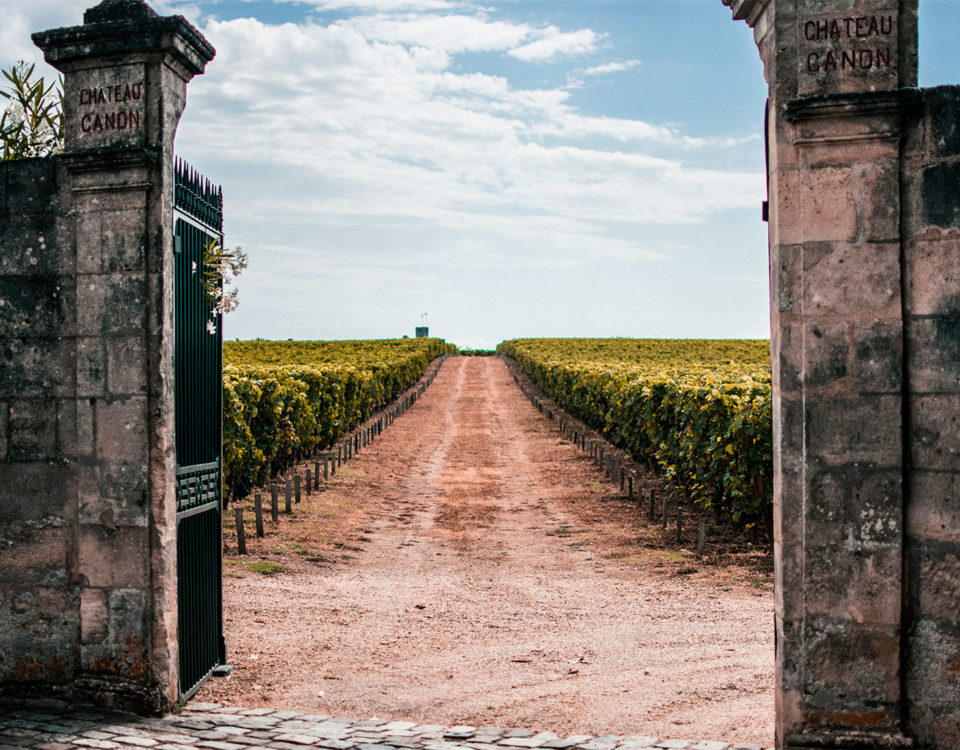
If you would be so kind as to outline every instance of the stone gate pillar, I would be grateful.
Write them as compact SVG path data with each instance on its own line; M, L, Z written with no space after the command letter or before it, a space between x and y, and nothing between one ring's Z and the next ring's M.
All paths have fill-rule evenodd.
M753 28L769 84L768 131L769 221L775 468L777 690L777 743L779 748L955 748L960 746L960 534L956 531L960 461L960 314L960 263L960 110L957 90L917 90L918 0L722 0Z
M19 338L42 340L50 354L39 360L18 354L9 366L27 378L33 366L51 374L33 402L9 393L13 413L52 413L52 418L33 422L39 447L5 456L46 475L45 465L57 467L56 479L22 486L33 500L26 504L16 483L0 486L0 501L12 512L0 522L0 535L14 539L16 573L0 587L0 688L57 694L145 711L166 710L177 697L177 645L173 340L173 142L188 83L214 55L213 47L181 17L160 17L141 0L106 0L85 12L83 25L36 33L33 38L50 63L64 73L65 153L50 161L57 188L48 199L46 230L25 229L23 242L13 239L6 250L28 268L38 244L57 274L55 295L34 301L37 310L52 308L41 331L35 317L25 316ZM56 530L42 536L33 533L38 526Z

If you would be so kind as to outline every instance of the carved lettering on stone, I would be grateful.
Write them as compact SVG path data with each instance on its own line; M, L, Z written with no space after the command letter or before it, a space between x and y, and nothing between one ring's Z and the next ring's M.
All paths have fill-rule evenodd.
M123 66L113 69L102 69L79 75L78 85L66 95L72 99L68 104L73 116L67 119L76 145L81 148L137 145L143 142L144 118L144 103L146 99L146 85L143 79L142 70L135 66Z
M897 12L880 12L870 14L804 18L798 20L799 33L800 95L808 94L873 90L893 88L898 74L897 31Z

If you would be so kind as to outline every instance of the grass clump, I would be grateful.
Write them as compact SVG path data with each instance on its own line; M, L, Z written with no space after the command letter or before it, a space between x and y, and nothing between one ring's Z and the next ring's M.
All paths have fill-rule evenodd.
M276 575L287 571L286 567L280 564L270 560L260 560L254 561L244 562L243 565L247 570L264 575Z

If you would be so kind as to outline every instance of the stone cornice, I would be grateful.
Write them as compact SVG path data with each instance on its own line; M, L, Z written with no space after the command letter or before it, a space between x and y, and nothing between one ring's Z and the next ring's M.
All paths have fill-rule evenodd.
M215 50L200 32L181 16L158 16L144 3L127 3L122 6L125 12L110 16L104 13L85 16L94 20L77 26L53 29L34 33L31 40L43 51L47 62L59 69L81 59L109 56L121 56L134 53L164 51L176 58L192 75L200 74L215 54ZM144 12L134 13L129 10L134 5L144 8Z
M757 21L771 0L721 0L723 4L731 8L734 20L744 20L752 29L755 25Z
M920 90L916 88L901 88L891 90L847 93L837 93L796 98L785 103L783 110L785 118L791 122L823 118L827 118L857 114L869 115L899 112L918 101L920 97Z

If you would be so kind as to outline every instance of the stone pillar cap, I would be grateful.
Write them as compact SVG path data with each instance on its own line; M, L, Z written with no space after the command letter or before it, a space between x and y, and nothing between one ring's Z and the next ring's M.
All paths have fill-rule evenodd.
M99 4L88 9L84 13L83 18L84 24L157 17L159 15L143 0L103 0Z
M43 51L46 62L61 70L82 59L161 50L172 54L184 65L191 75L203 73L206 64L215 56L215 50L205 37L182 16L160 16L143 0L105 0L84 12L84 25L47 30L35 33L30 38Z

